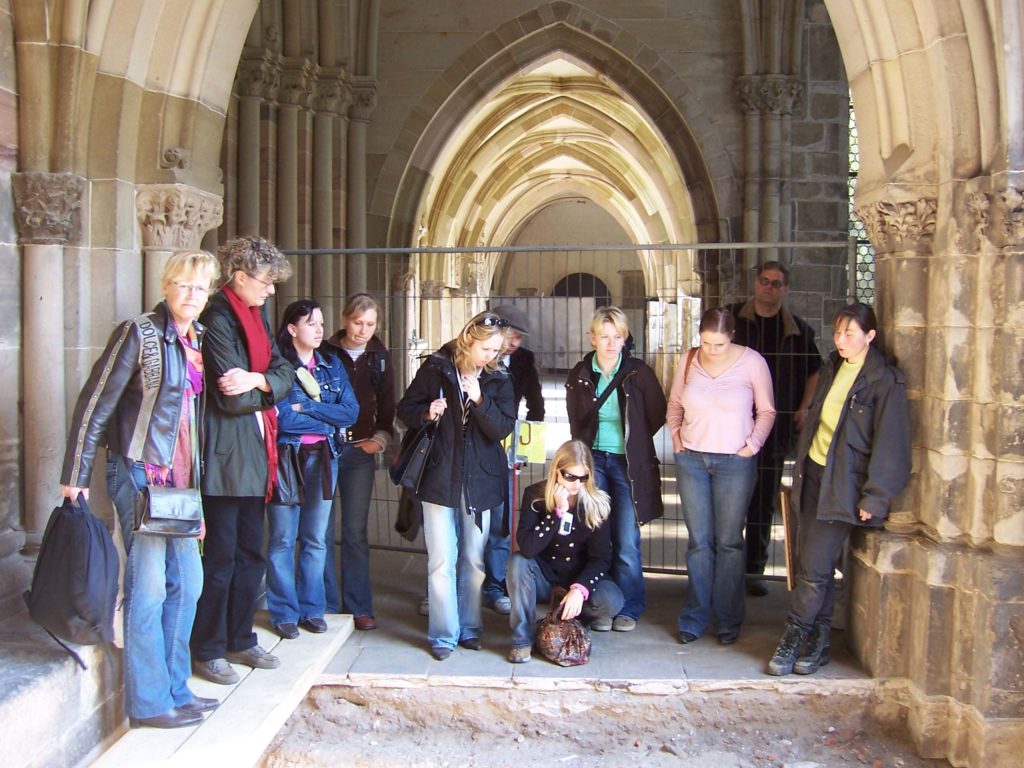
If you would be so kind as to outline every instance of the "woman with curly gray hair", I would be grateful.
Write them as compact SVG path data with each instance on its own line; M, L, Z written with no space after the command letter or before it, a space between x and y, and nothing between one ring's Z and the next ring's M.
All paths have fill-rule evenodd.
M265 566L263 548L265 507L277 480L277 414L274 406L288 395L295 377L293 366L281 355L262 309L268 297L275 293L275 284L291 275L291 266L277 248L261 237L244 237L225 242L217 251L226 282L212 298L200 319L207 328L203 350L208 395L205 422L205 462L202 484L206 529L203 561L204 581L191 638L194 671L214 683L233 684L240 680L229 661L261 669L277 668L279 660L258 645L252 624Z

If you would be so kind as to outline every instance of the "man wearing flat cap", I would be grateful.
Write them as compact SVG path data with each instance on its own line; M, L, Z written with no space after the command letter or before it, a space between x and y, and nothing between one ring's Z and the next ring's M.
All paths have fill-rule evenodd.
M493 312L509 322L508 349L504 362L512 379L514 395L515 411L518 416L520 404L525 396L527 408L527 421L544 421L545 411L541 386L533 352L522 345L524 337L529 334L526 313L515 305L500 305L492 308ZM482 602L499 614L506 615L511 612L511 602L505 586L505 571L510 549L510 537L502 530L504 515L491 514L492 525L485 546L484 560L485 568L485 579L482 590Z

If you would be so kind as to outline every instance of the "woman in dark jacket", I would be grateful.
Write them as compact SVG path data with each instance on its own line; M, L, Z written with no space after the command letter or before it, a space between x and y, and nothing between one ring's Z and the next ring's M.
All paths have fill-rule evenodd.
M512 382L498 360L504 350L507 321L488 311L476 315L462 330L458 337L427 358L397 407L398 416L409 429L431 420L437 422L434 441L417 494L423 506L424 533L428 554L429 643L435 659L447 659L457 644L473 650L480 650L481 615L480 594L484 576L483 547L491 510L502 508L509 469L501 442L512 430L515 420Z
M313 299L300 299L286 307L276 338L281 353L296 368L296 381L287 397L276 406L279 427L278 440L279 467L290 465L299 471L291 488L279 486L266 510L269 522L267 602L273 628L283 639L296 639L299 626L313 633L326 632L324 578L329 519L337 476L337 458L344 443L345 431L357 418L359 407L342 362L331 352L320 353L324 325L321 305ZM296 569L296 540L299 548Z
M207 388L205 455L202 488L207 530L203 556L204 582L191 640L195 672L217 684L234 684L240 679L228 661L256 668L276 668L280 660L260 647L251 627L265 569L263 550L265 504L270 497L277 475L277 415L274 405L288 395L295 378L294 368L279 352L261 307L275 291L274 284L287 278L291 270L286 258L271 244L262 238L235 238L217 249L223 274L229 278L200 317L207 329L203 351Z
M142 489L149 485L183 488L197 487L201 395L203 387L202 327L194 321L204 306L219 269L213 255L202 251L177 251L168 258L161 282L166 299L150 312L123 323L115 330L81 392L73 415L61 480L61 494L72 499L86 497L99 444L107 445L107 491L115 507L127 555L124 577L124 649L125 705L132 724L166 728L190 726L202 721L202 712L215 708L218 700L194 696L188 686L190 671L188 640L202 583L202 569L197 540L134 533L134 507Z
M800 435L792 496L799 519L799 563L797 580L784 633L767 669L771 675L810 674L830 661L830 628L835 596L834 571L842 549L855 526L879 526L884 523L894 498L903 490L909 478L911 466L911 438L904 375L871 345L877 335L877 322L872 308L859 302L838 311L833 320L833 336L837 349L822 370L805 426Z
M537 600L550 601L553 587L567 590L560 603L561 619L583 618L610 621L622 608L623 596L616 584L608 576L612 556L610 529L606 522L610 512L610 497L596 486L593 459L589 449L582 441L572 440L559 447L552 460L547 480L530 485L524 492L516 534L517 551L510 556L507 577L512 605L510 619L513 646L507 659L514 663L526 663L531 659Z
M340 575L342 592L339 597L337 572L334 565L333 546L329 546L325 574L328 610L353 614L355 629L366 632L377 627L374 616L369 567L368 516L378 454L386 450L394 433L395 404L394 377L391 354L376 335L379 309L376 301L368 294L360 293L350 297L342 313L343 328L329 340L344 365L359 403L359 419L350 426L338 460L341 537ZM335 529L333 511L328 528L332 537Z
M623 312L615 307L602 307L594 313L589 336L595 352L587 354L571 371L566 381L568 414L572 437L582 441L592 448L598 486L611 496L611 530L613 549L612 578L624 594L625 604L614 622L595 621L590 628L598 630L632 631L646 606L640 545L640 526L664 515L659 462L656 455L653 437L665 422L667 402L662 387L653 371L624 348L629 334L628 322ZM595 402L612 384L615 388L598 410Z

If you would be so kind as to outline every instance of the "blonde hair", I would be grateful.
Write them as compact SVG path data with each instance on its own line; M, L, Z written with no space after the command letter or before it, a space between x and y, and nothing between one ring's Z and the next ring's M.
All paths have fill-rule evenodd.
M609 307L600 307L594 313L590 329L590 333L594 335L600 334L602 325L606 322L611 323L622 338L627 338L630 332L627 318L622 310L617 307L611 306Z
M500 367L502 355L506 352L508 344L507 333L509 329L509 325L507 321L492 312L485 311L478 314L471 319L457 337L454 355L454 362L457 369L462 370L462 364L470 362L470 350L475 341L485 341L500 333L502 339L502 346L495 358L484 367L486 371L492 372Z
M550 511L557 507L555 496L559 474L565 468L578 465L585 467L588 477L586 481L580 484L577 506L577 515L588 529L595 530L607 519L610 513L610 498L607 493L596 486L593 460L590 448L581 440L571 440L564 443L556 450L551 463L545 488L545 505Z
M161 280L161 285L164 290L177 278L186 274L194 274L199 281L205 281L206 287L212 287L221 272L216 256L206 251L195 249L180 249L174 251L164 264Z
M342 312L342 319L347 320L350 318L361 315L368 311L373 310L380 314L379 306L377 302L373 297L366 293L356 293L349 297L345 306Z

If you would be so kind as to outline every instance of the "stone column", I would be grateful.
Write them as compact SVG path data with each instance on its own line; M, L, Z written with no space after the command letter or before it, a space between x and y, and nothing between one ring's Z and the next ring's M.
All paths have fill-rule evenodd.
M358 78L352 85L353 101L350 111L350 119L348 139L348 172L347 176L348 218L348 246L354 248L365 247L367 243L366 220L367 202L366 153L366 138L370 116L376 105L376 90L374 84ZM347 266L347 287L350 292L367 290L367 259L364 254L349 256Z
M316 249L335 248L334 193L336 159L334 126L338 119L338 111L344 97L345 91L342 72L322 72L316 88L315 109L313 128L312 228L312 246ZM311 256L311 294L322 304L326 329L329 334L338 325L343 297L339 298L333 289L335 257L328 255Z
M240 62L237 77L237 88L239 96L238 131L237 229L240 235L255 235L261 233L260 210L261 179L262 119L261 113L264 103L276 101L280 80L278 64L268 51L263 57L255 59L244 59Z
M36 551L56 498L66 440L66 388L62 361L64 347L64 246L79 245L82 233L82 207L86 184L84 178L68 173L33 172L12 174L16 218L23 255L23 329L24 347L22 391L24 399L23 442L25 505L23 513L27 553ZM27 359L41 350L57 357L48 364Z
M956 766L1016 765L1024 742L1024 589L1022 583L1024 556L1024 386L1020 372L1024 348L1024 189L997 178L986 177L945 185L941 197L891 185L882 191L885 197L857 207L876 251L876 291L880 321L909 383L914 431L914 469L910 487L902 494L885 529L856 537L853 549L853 605L850 642L871 674L887 680L887 693L905 712L909 731L923 757L944 757Z
M307 58L283 61L279 99L277 158L278 177L277 190L277 246L282 249L294 249L301 246L299 224L307 220L299 195L301 166L306 159L300 152L300 142L313 93L315 67ZM293 267L293 276L278 288L278 305L283 306L307 292L306 275L298 257L289 257Z
M223 201L220 196L180 184L138 185L136 192L136 215L141 227L143 247L143 307L149 309L163 299L161 277L166 260L175 249L198 248L205 233L219 226L223 220Z

